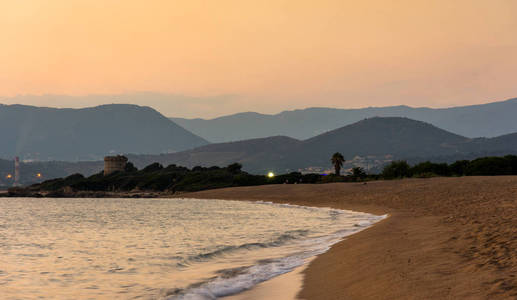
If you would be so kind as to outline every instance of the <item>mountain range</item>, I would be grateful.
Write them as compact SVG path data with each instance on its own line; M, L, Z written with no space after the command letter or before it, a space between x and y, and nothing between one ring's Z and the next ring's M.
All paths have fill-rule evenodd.
M373 117L351 124L305 140L299 140L284 136L278 136L232 142L212 144L177 153L157 155L132 155L128 157L140 167L156 161L166 165L173 163L189 167L218 165L223 166L236 162L243 164L244 170L254 173L264 173L269 171L284 172L294 171L321 172L331 168L329 159L334 152L341 152L347 161L347 167L357 166L379 168L387 162L396 159L404 159L412 161L432 160L439 161L448 161L487 155L503 155L517 152L517 134L511 134L493 138L469 138L446 131L428 123L400 117Z
M18 156L26 160L65 160L69 161L86 160L98 160L110 153L167 153L185 150L208 144L206 140L182 128L152 108L134 105L113 104L81 109L63 109L39 107L20 105L0 105L0 136L2 140L2 146L0 150L0 157L7 158Z
M379 171L385 163L399 158L413 162L428 160L437 162L470 159L481 156L517 154L517 121L510 117L516 115L517 99L497 103L437 110L433 109L415 109L406 107L370 108L358 110L314 109L286 112L273 116L268 116L270 123L255 113L254 122L246 123L242 118L251 114L242 114L220 118L219 122L224 123L230 137L249 129L252 135L266 134L272 127L261 128L258 124L278 123L287 125L281 130L297 129L295 133L306 137L300 138L279 134L271 136L211 144L205 139L190 132L151 108L133 105L106 105L82 109L61 109L16 105L0 105L0 135L2 139L0 157L12 159L16 154L24 160L21 170L23 182L36 181L35 174L43 173L42 179L65 176L73 173L94 174L102 169L104 155L125 153L139 169L157 161L164 165L175 164L189 167L200 166L225 166L239 161L247 172L262 174L271 171L280 173L294 171L323 173L331 169L329 158L335 152L341 152L346 159L345 168L360 166L372 172ZM349 122L350 118L339 119L339 115L355 111L354 120L362 114L397 113L397 109L403 111L440 112L441 126L405 117L367 117L348 125L338 126L338 120ZM470 124L481 132L494 134L502 132L509 133L491 137L473 137L442 129L455 123L461 129ZM14 173L12 160L0 160L0 185L9 185L6 175ZM222 130L220 126L205 119L205 129ZM331 130L323 130L324 127L339 126ZM319 134L313 134L317 131L326 131Z
M407 106L375 107L356 109L313 108L281 112L277 114L271 115L248 112L225 116L213 119L198 119L170 118L177 124L211 142L225 142L282 135L304 140L343 126L351 124L366 118L376 117L405 117L426 122L446 130L469 138L482 137L492 137L517 132L517 98L485 104L445 108L415 108Z
M459 135L470 138L482 136L491 137L517 132L517 122L514 117L517 113L517 99L480 105L438 109L401 106L376 108L351 109L312 108L301 110L287 111L274 115L265 115L254 113L243 113L209 120L173 118L169 119L150 107L122 104L115 104L79 109L63 109L17 105L0 105L0 135L2 142L0 157L10 159L15 156L19 156L24 160L46 161L50 160L73 161L102 159L104 155L121 153L148 154L173 153L208 145L209 141L220 143L278 136L282 136L304 141L367 118L378 116L406 117L417 120L423 121Z
M380 171L383 165L393 160L402 159L413 163L429 160L436 162L450 162L462 159L471 159L482 156L517 154L517 133L491 138L469 138L446 131L428 123L400 117L375 117L362 120L305 140L300 140L284 136L277 136L232 142L210 144L174 153L150 154L125 154L139 169L157 161L165 166L175 164L192 168L196 166L226 166L235 162L241 163L245 171L257 174L264 174L270 171L281 173L296 171L311 173L324 173L331 170L330 156L336 152L341 152L345 158L345 169L358 166L372 172ZM44 179L66 176L75 173L89 175L102 171L103 161L90 161L86 162L35 162L21 163L22 183L36 182L35 174L42 173ZM0 186L7 186L12 179L8 180L4 177L13 172L13 161L0 161Z

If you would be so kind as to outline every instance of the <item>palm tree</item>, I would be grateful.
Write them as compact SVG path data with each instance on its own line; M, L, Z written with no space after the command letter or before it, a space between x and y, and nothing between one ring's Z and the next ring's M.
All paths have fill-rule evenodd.
M342 154L338 152L337 152L335 153L334 153L331 159L331 161L335 169L335 173L336 175L340 175L340 171L342 167L345 160Z

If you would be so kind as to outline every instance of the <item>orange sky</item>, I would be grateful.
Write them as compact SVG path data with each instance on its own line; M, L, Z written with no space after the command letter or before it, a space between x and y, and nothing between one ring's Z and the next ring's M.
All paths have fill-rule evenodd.
M59 94L64 95L115 94L148 91L182 96L163 100L155 107L167 115L211 116L240 111L254 110L268 112L312 106L355 107L407 104L414 106L447 106L489 102L517 96L517 0L394 0L390 1L302 0L234 0L152 0L148 1L116 0L17 0L0 2L0 96L7 97L23 94ZM92 97L91 101L45 97L45 105L74 107L99 104L103 97ZM3 98L0 102L9 103L27 99L24 103L41 105L40 101L29 98ZM181 111L174 110L179 100L185 102ZM135 102L151 105L143 98Z

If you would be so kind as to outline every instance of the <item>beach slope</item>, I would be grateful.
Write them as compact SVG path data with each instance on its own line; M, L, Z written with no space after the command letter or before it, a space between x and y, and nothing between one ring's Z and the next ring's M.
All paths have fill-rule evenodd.
M303 299L516 299L517 293L517 176L500 176L496 177L472 177L448 178L411 179L362 183L344 183L309 185L275 185L219 189L186 194L185 197L245 200L259 200L319 207L329 207L354 210L377 214L390 214L389 218L335 245L327 252L317 257L304 272L304 285L298 296Z

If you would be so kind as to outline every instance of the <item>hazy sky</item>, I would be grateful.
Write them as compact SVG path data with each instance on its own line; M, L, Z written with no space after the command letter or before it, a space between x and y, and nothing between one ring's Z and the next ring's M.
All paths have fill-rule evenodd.
M153 106L168 116L210 117L240 111L277 112L281 110L313 106L354 107L396 105L401 104L438 107L490 102L517 96L517 0L393 0L387 1L305 0L234 0L148 0L17 0L0 2L0 102L75 107L114 102L121 97L83 96L88 95L131 94L142 91L159 93L160 101L148 100L139 93L132 99L139 104ZM13 97L27 94L37 95L52 94L78 96L74 97Z

